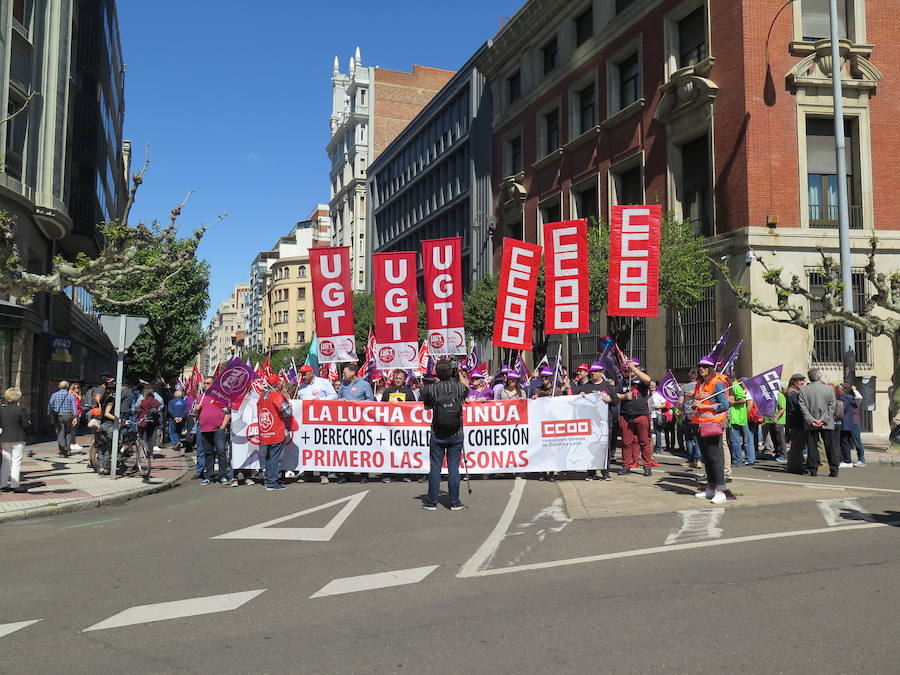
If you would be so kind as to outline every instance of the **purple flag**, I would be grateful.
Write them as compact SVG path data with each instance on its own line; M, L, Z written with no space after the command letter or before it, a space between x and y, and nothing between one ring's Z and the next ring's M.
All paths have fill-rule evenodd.
M722 358L725 350L731 325L731 323L729 323L725 330L710 352L706 357L718 365L722 362Z
M725 361L721 371L724 374L733 377L735 367L741 348L745 341L742 338Z
M781 388L781 378L783 365L778 366L753 377L743 379L742 384L750 398L754 401L760 415L765 418L773 418L776 411L777 405L777 394Z
M600 356L598 360L602 366L617 382L621 382L624 377L619 361L616 356L616 346L614 341L608 336L604 336L599 342Z
M241 400L246 394L252 381L258 377L257 373L241 359L236 357L229 361L205 393L209 396L226 405L232 405L233 402Z
M520 382L523 386L529 384L531 380L531 375L528 369L521 352L519 352L516 361L516 365L515 369L520 378Z
M658 382L657 391L671 404L677 404L681 394L681 388L670 369L664 378Z
M295 363L293 357L291 361L291 366L287 373L287 380L292 384L297 384L298 378L298 374Z
M465 369L468 372L478 367L480 363L480 360L478 352L477 345L473 345L472 351L466 361L462 365Z

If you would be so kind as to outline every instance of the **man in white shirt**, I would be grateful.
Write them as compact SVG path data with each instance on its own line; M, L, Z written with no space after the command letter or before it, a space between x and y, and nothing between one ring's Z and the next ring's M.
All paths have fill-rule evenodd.
M327 379L316 376L312 367L308 365L304 365L300 369L301 380L296 394L296 398L302 400L321 399L330 400L334 400L338 399L338 395L332 383Z

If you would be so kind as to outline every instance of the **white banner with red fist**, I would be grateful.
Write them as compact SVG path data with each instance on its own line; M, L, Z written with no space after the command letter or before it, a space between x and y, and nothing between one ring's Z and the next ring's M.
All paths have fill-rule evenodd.
M545 286L546 321L545 334L576 333L586 333L590 331L587 220L583 219L544 224Z
M498 288L495 326L492 343L495 346L528 351L532 349L533 317L542 246L505 237L504 243L501 273Z
M610 233L610 248L607 314L611 316L656 317L658 313L661 205L644 206L613 206Z
M353 313L349 247L314 247L309 250L315 324L318 341L318 359L321 363L344 362L357 362Z
M422 241L423 266L427 329L427 342L429 353L433 356L465 355L467 353L464 329L461 261L462 251L462 241L460 237Z
M416 274L416 254L412 252L395 252L391 253L376 253L373 257L373 271L376 349L375 354L377 367L383 371L415 368L418 364L418 308Z
M608 410L597 394L528 400L500 401L466 404L464 411L464 452L469 472L475 474L607 469ZM430 412L420 403L394 403L310 400L292 401L297 427L285 449L282 464L283 470L425 474L429 469ZM256 395L252 393L232 419L232 467L236 469L258 469L258 431Z

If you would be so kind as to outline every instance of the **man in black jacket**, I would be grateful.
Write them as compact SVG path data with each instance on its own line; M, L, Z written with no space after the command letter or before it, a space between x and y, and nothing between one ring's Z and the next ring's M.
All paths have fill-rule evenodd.
M469 390L457 377L457 369L448 360L442 360L437 363L435 370L438 381L425 389L422 400L426 408L432 411L433 416L430 443L430 464L428 497L421 508L432 511L436 510L443 461L446 453L448 469L448 487L451 510L460 510L466 507L459 500L460 477L459 468L463 446L462 412L464 402L468 399Z

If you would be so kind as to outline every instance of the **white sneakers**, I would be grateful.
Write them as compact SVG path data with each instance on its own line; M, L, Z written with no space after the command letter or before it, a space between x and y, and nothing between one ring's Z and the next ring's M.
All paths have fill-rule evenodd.
M70 450L74 451L78 451L83 449L82 445L76 444L71 444L70 446Z
M708 488L703 491L695 493L696 498L709 500L712 504L719 504L727 502L727 497L724 492L712 490Z
M848 462L840 462L838 466L840 468L853 468L855 464Z

